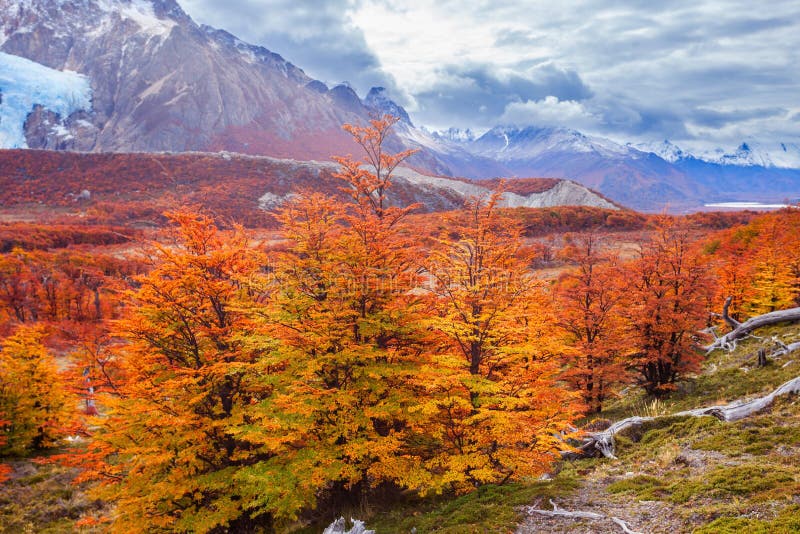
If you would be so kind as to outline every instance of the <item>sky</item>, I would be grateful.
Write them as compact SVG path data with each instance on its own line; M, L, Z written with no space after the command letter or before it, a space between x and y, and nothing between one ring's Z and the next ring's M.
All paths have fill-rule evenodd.
M454 127L483 131L496 125L563 126L625 142L658 142L669 139L691 149L732 148L746 140L797 143L800 139L800 0L741 1L561 0L478 0L474 1L434 0L182 0L181 5L198 22L225 29L244 40L267 47L331 86L347 80L362 97L373 86L385 86L391 97L407 109L414 123L436 130Z

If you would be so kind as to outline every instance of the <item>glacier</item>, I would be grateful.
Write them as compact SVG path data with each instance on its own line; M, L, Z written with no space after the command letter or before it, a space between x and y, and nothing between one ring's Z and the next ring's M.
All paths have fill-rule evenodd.
M24 123L36 104L59 115L63 121L74 112L81 110L91 111L92 92L89 79L85 76L71 71L59 71L21 57L0 52L0 148L28 148L24 133Z

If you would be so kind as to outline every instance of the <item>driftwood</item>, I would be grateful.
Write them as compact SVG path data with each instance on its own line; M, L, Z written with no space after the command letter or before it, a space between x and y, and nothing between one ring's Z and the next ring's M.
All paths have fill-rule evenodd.
M774 357L785 355L791 353L795 351L800 350L800 342L797 342L787 345L781 341L777 337L773 337L772 339L774 343L778 346L778 350L773 351L770 355Z
M562 509L551 499L549 503L553 506L553 510L536 509L532 507L526 507L527 514L536 514L551 517L562 517L579 519L602 520L608 518L620 527L625 534L640 534L629 528L626 522L621 519L593 512L581 511L570 511Z
M786 382L769 394L763 397L758 398L745 402L739 401L723 406L717 406L686 411L675 414L676 417L687 416L712 416L716 417L722 421L729 422L737 421L759 412L764 409L773 404L776 398L785 395L800 393L800 376Z
M344 517L341 517L336 520L323 531L323 534L375 534L375 531L366 529L363 522L359 520L352 519L353 527L348 530Z
M614 436L628 428L640 426L646 422L661 418L672 417L691 417L712 416L726 422L738 421L756 413L773 404L776 398L785 395L800 393L800 376L788 381L766 396L744 402L738 401L722 406L716 406L679 412L674 414L656 417L632 417L616 422L604 431L588 434L575 452L567 452L563 456L568 459L595 456L597 452L610 459L616 459L615 450Z
M731 331L724 335L718 337L710 344L705 347L706 352L709 353L717 349L723 349L729 351L736 349L736 342L740 339L748 335L753 331L759 328L784 322L800 321L800 307L784 310L776 311L753 317L742 323L738 323ZM725 320L730 324L737 323L729 317ZM727 305L723 313L724 318L727 314Z

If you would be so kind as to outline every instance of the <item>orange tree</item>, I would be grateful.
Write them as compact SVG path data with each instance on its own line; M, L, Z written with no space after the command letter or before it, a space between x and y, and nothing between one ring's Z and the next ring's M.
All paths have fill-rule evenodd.
M620 355L623 346L622 323L618 309L622 293L620 274L614 257L600 251L601 243L594 234L588 234L569 243L561 253L561 258L576 266L560 277L556 286L555 299L559 326L566 334L567 351L566 358L568 368L565 377L582 395L588 410L592 412L601 412L603 400L613 393L614 386L625 381L627 371Z
M386 483L419 488L421 477L416 456L406 444L413 428L411 408L416 404L410 381L422 356L418 318L421 298L412 291L420 284L414 261L418 252L402 223L413 207L390 206L385 195L391 186L391 171L411 153L387 154L382 145L395 118L373 119L368 127L346 127L365 151L365 159L337 158L341 168L337 175L352 202L345 204L323 195L306 192L288 203L278 215L290 247L276 257L271 306L260 315L268 339L280 339L287 368L275 378L275 393L258 404L264 419L276 424L274 441L282 452L267 463L251 468L252 476L277 481L266 493L289 516L324 502L327 508L339 506L343 500L365 499L371 489Z
M435 313L428 320L429 327L439 334L442 347L432 363L424 368L419 380L428 391L419 409L426 414L427 432L433 439L431 457L426 459L426 466L438 486L464 491L483 483L499 483L520 477L541 474L558 458L557 452L563 445L558 435L567 430L579 407L574 397L557 383L558 363L555 357L556 339L547 302L541 287L528 270L529 260L521 246L521 226L497 208L502 195L498 193L487 199L473 199L460 211L449 217L448 224L426 266Z
M698 369L702 358L701 354L693 345L692 336L706 324L708 317L708 305L712 291L707 265L703 264L701 255L690 239L688 228L663 215L658 221L650 239L641 245L638 258L626 266L624 275L628 283L625 289L625 300L622 308L626 319L631 349L630 363L638 371L640 382L649 394L660 394L673 389L678 378Z
M228 232L220 232L209 217L184 210L168 215L175 225L173 245L153 245L151 272L136 279L137 288L128 296L127 315L118 323L115 334L127 339L127 344L116 352L122 378L99 404L104 416L94 419L99 428L81 459L85 470L82 479L99 479L96 495L115 503L113 530L122 532L157 531L207 532L217 530L247 531L255 525L268 526L272 517L267 506L258 499L265 481L236 477L241 469L272 457L271 449L251 429L248 408L269 394L269 385L262 379L272 371L262 364L261 355L242 342L251 330L246 310L252 303L248 281L258 270L258 256L240 227Z
M65 381L57 369L55 360L44 345L45 329L40 325L19 325L12 335L0 342L0 412L6 420L2 426L0 452L4 455L24 455L34 451L56 446L69 430L75 414L74 401L66 392Z
M792 212L780 214L770 214L757 221L755 226L758 232L757 244L752 260L753 277L751 295L745 309L753 316L781 309L793 307L798 293L798 275L796 266L799 255L797 251L800 240L798 236L800 225L791 225L792 220L797 221Z

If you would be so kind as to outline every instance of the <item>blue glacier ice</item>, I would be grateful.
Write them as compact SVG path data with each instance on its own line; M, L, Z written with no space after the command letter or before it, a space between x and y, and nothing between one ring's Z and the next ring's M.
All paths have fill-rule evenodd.
M58 71L24 58L0 52L0 122L0 148L27 148L23 126L28 115L36 103L66 119L71 113L80 110L90 111L92 94L89 80L86 76L70 71Z

